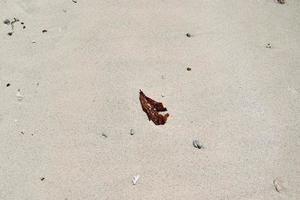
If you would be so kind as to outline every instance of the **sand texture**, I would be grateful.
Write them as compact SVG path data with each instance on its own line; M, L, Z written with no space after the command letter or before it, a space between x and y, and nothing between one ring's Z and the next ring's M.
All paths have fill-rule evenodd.
M287 0L284 5L274 0L74 0L0 0L0 200L182 200L186 199L207 200L300 200L300 0ZM170 115L164 125L156 126L142 110L139 98L140 89L148 96L166 107Z

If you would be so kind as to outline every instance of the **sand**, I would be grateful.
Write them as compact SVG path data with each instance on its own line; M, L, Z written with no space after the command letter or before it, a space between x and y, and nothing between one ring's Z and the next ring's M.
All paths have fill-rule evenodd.
M141 0L121 1L77 0L77 4L71 0L1 0L0 5L0 20L17 18L12 35L8 35L12 27L1 22L0 28L0 200L118 200L122 199L141 200L207 199L216 200L300 200L300 100L300 0L289 0L282 5L273 0L196 0L184 1L157 0L147 1ZM155 126L142 111L138 97L139 88L152 98L163 103L168 109L170 117L164 126ZM193 140L198 140L204 148L198 149L193 146ZM132 177L140 175L135 185L132 184ZM130 134L132 128L135 134Z

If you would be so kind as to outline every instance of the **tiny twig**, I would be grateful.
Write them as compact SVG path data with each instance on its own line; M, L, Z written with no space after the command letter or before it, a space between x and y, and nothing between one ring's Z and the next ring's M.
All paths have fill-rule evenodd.
M16 18L14 18L14 20L10 23L11 25L12 30L14 30L14 23L21 21L20 20Z

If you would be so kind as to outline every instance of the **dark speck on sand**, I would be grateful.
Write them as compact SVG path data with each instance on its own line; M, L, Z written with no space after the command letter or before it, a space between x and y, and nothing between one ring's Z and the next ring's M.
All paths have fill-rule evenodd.
M4 24L9 25L11 23L9 19L5 19L3 22Z

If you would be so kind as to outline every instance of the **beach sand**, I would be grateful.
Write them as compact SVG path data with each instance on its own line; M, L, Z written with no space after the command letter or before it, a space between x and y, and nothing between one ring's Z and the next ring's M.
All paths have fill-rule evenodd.
M124 199L149 200L200 199L223 200L300 200L300 41L300 0L287 0L285 5L272 0L209 0L190 0L186 1L172 0L133 1L65 0L1 0L0 5L0 19L19 20L12 25L0 23L0 200L117 200ZM165 125L155 126L142 110L138 97L140 88L147 95L167 107L170 117ZM193 147L193 140L198 140L204 148L198 149ZM132 185L132 177L140 175L136 185Z

